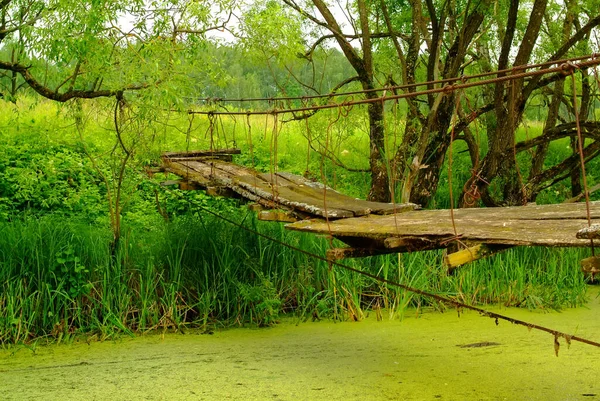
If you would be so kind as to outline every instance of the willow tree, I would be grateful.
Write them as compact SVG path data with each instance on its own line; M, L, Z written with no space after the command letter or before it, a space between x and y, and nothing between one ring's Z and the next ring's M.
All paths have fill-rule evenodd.
M103 176L107 190L114 249L121 235L121 217L126 168L133 164L144 140L150 122L159 118L160 111L181 104L186 93L193 94L196 88L190 81L190 72L203 61L196 61L195 52L207 40L205 33L215 29L222 29L232 14L229 0L213 1L177 0L148 2L143 0L1 0L0 5L0 71L4 71L5 97L14 101L19 94L26 90L48 99L74 106L76 113L81 111L81 100L98 99L97 109L109 115L114 124L114 145L109 153L111 159L105 167L98 166L98 173Z
M346 79L360 82L366 99L374 99L382 94L368 90L381 89L392 82L408 85L421 81L437 81L422 89L440 89L444 84L438 81L457 78L464 75L518 67L529 63L550 61L593 52L590 37L600 23L600 16L592 1L578 2L571 0L559 4L545 0L476 1L466 0L358 0L332 5L322 0L280 0L284 19L289 13L302 21L305 44L303 57L310 59L310 53L320 46L339 46L357 75ZM500 82L461 97L457 91L450 90L407 98L407 115L400 146L396 149L386 149L384 124L385 110L382 102L371 102L368 107L371 183L370 200L390 201L392 186L398 185L403 198L426 206L436 192L453 136L466 142L471 155L473 175L465 183L462 204L470 196L480 197L487 205L516 204L534 200L539 192L576 170L575 155L549 166L548 143L558 138L573 135L573 118L566 114L575 107L564 89L565 74L558 73L551 76L515 79L509 84ZM534 97L543 97L550 108L542 139L517 143L516 133L522 122L526 106ZM587 119L592 99L588 71L582 71L583 97L577 107L582 121ZM598 123L589 121L583 125L585 136L595 139L584 152L588 159L597 155ZM535 155L528 171L519 171L513 153L533 150ZM485 127L487 146L479 146L472 133L474 127ZM407 86L402 89L405 93L416 92L418 88ZM399 183L390 181L389 171L394 171ZM466 102L466 97L477 98L477 102Z

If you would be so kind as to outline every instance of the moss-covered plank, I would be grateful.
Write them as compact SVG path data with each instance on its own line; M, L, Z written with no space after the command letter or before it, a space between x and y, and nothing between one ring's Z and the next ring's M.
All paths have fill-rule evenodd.
M483 242L493 244L559 246L589 246L589 241L575 238L575 232L588 225L584 217L585 213L585 204L580 204L574 209L569 207L565 214L561 214L560 208L540 208L528 211L530 218L526 220L521 213L513 208L506 210L499 208L492 210L486 209L462 209L455 214L456 235L448 210L418 211L408 212L394 216L376 216L372 215L360 218L344 219L327 224L317 221L306 221L294 223L287 226L289 229L323 234L331 234L337 237L358 237L383 239L391 237L420 237L432 241L450 241L454 238L465 241ZM596 214L600 208L600 203L595 203L593 207ZM552 212L553 218L549 218L548 209ZM482 210L488 210L489 213L482 213ZM597 218L596 223L600 222Z

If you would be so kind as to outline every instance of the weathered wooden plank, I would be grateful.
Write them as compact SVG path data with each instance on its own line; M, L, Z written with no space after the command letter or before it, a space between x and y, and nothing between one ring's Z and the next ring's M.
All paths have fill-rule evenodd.
M262 180L256 180L251 177L243 176L237 178L237 183L243 188L261 197L288 207L288 208L297 209L315 216L328 217L326 218L335 219L352 217L355 215L350 211L331 207L326 209L317 204L310 202L306 202L306 198L298 195L298 194L286 187L279 186L275 188L268 183Z
M276 189L267 182L251 169L219 161L205 163L201 161L183 161L170 163L170 166L177 166L179 171L185 171L188 180L203 180L208 181L206 177L210 178L210 183L203 182L206 186L218 184L225 186L246 198L245 194L252 194L251 200L258 198L264 199L275 205L279 204L291 209L298 209L312 215L331 218L338 218L353 217L353 213L346 210L331 208L325 210L311 203L307 203L296 193L285 187L277 187Z
M176 160L165 158L165 164L175 173L191 181L197 182L203 187L219 185L226 186L238 193L252 193L256 197L260 197L275 203L279 203L291 209L296 209L307 214L334 219L365 215L371 212L371 207L375 207L381 210L388 209L393 210L394 205L382 204L358 200L339 193L319 183L314 183L301 177L286 173L268 174L261 174L249 168L228 163L218 160L207 160L201 157L191 156L178 158L173 156ZM415 205L395 205L396 210L414 209ZM322 191L326 191L325 199Z
M420 209L419 205L412 203L388 203L374 202L361 200L360 202L371 209L372 214L382 215L386 215L406 212Z
M187 162L178 162L169 164L169 168L173 168L174 171L179 171L178 175L187 177L187 179L197 182L203 182L205 187L217 185L221 185L231 189L242 197L255 202L267 208L281 208L281 205L259 196L251 192L246 190L235 183L231 175L221 174L217 175L211 173L218 170L215 167L208 164L197 161L189 161ZM204 177L211 177L210 179Z
M495 254L511 248L511 246L488 244L481 243L446 255L444 257L444 264L449 268L447 269L452 270L460 266Z
M596 224L589 227L587 227L583 228L577 232L576 237L580 239L600 239L600 225Z
M260 173L250 168L220 161L211 161L205 163L215 171L219 173L222 173L233 178L238 177L259 177Z
M265 207L289 210L303 217L317 216L343 220L329 221L306 221L289 224L290 229L313 232L317 234L332 235L358 249L365 248L397 252L444 247L456 237L448 210L409 211L401 214L349 218L355 216L378 211L383 214L399 210L414 209L415 205L380 204L353 199L321 184L288 173L262 174L252 169L218 160L206 160L197 155L188 155L185 160L175 161L165 158L165 169L203 187L219 186L229 188L241 196L254 201ZM490 246L498 245L588 246L590 242L572 235L586 226L585 204L531 205L523 207L467 209L454 210L455 224L460 241L484 242ZM600 222L600 202L591 202L591 216L596 224Z
M354 198L343 194L321 183L312 181L300 176L284 172L277 172L277 176L284 178L293 184L292 189L303 193L310 194L319 201L323 202L324 195L323 192L326 191L326 199L327 203L336 208L350 210L357 216L363 216L371 213L376 214L385 214L398 213L406 211L418 209L418 205L412 203L400 204L372 202Z
M286 186L301 196L306 197L308 202L318 205L322 208L328 207L347 210L352 212L354 216L362 216L370 213L371 209L356 199L338 192L331 188L320 183L311 181L299 176L288 173L278 173L276 174L262 174L261 178L270 180L274 185L276 181L279 186Z
M586 225L584 204L573 205L563 205L568 207L564 214L554 205L532 209L526 207L529 219L525 219L521 212L517 212L514 208L496 208L492 213L486 214L477 209L458 209L455 214L455 223L460 239L493 244L557 246L588 246L590 242L575 238L575 233ZM328 224L316 221L305 221L288 225L288 229L320 233L330 233L337 238L350 237L359 237L381 239L406 236L419 237L433 241L451 240L455 235L448 210L428 210L402 213L400 218L392 216L370 216L333 221ZM595 201L592 206L595 215L599 215L600 203ZM596 219L595 223L600 223L600 219Z
M195 182L201 186L201 187L205 187L211 184L211 180L207 179L202 175L197 174L194 170L188 166L184 165L180 163L170 163L166 165L166 170L183 178L187 180L191 180Z

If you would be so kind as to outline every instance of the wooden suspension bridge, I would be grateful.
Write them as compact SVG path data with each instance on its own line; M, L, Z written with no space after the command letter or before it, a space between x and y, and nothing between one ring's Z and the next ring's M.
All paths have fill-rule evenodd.
M474 260L494 254L514 246L589 247L592 240L600 238L600 201L589 203L592 226L588 226L586 203L570 203L547 205L533 205L497 208L473 208L453 210L453 219L449 210L420 210L419 205L370 202L349 197L321 184L296 175L282 172L261 173L251 168L233 164L233 155L241 152L236 149L163 153L161 170L178 175L182 180L166 182L166 186L178 184L181 189L203 189L209 194L242 198L252 202L251 206L262 220L287 222L286 229L331 236L342 241L347 247L329 249L327 256L331 260L391 253L410 252L444 248L449 250L444 260L450 270ZM600 272L600 257L593 256L582 261L583 271L594 274Z

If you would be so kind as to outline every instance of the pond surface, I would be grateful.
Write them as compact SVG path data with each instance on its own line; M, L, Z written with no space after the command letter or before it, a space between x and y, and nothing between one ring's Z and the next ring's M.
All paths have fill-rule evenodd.
M502 322L497 327L493 320L474 313L464 313L459 317L454 310L444 313L428 312L416 317L413 310L402 321L376 320L373 315L361 322L309 322L296 325L292 319L267 329L232 329L208 335L194 333L155 335L102 342L37 347L35 353L25 348L0 351L0 400L345 400L600 400L600 349L574 342L569 349L562 339L559 357L554 356L553 339L551 335ZM600 341L600 300L595 289L588 307L548 313L502 308L492 308L507 315Z

